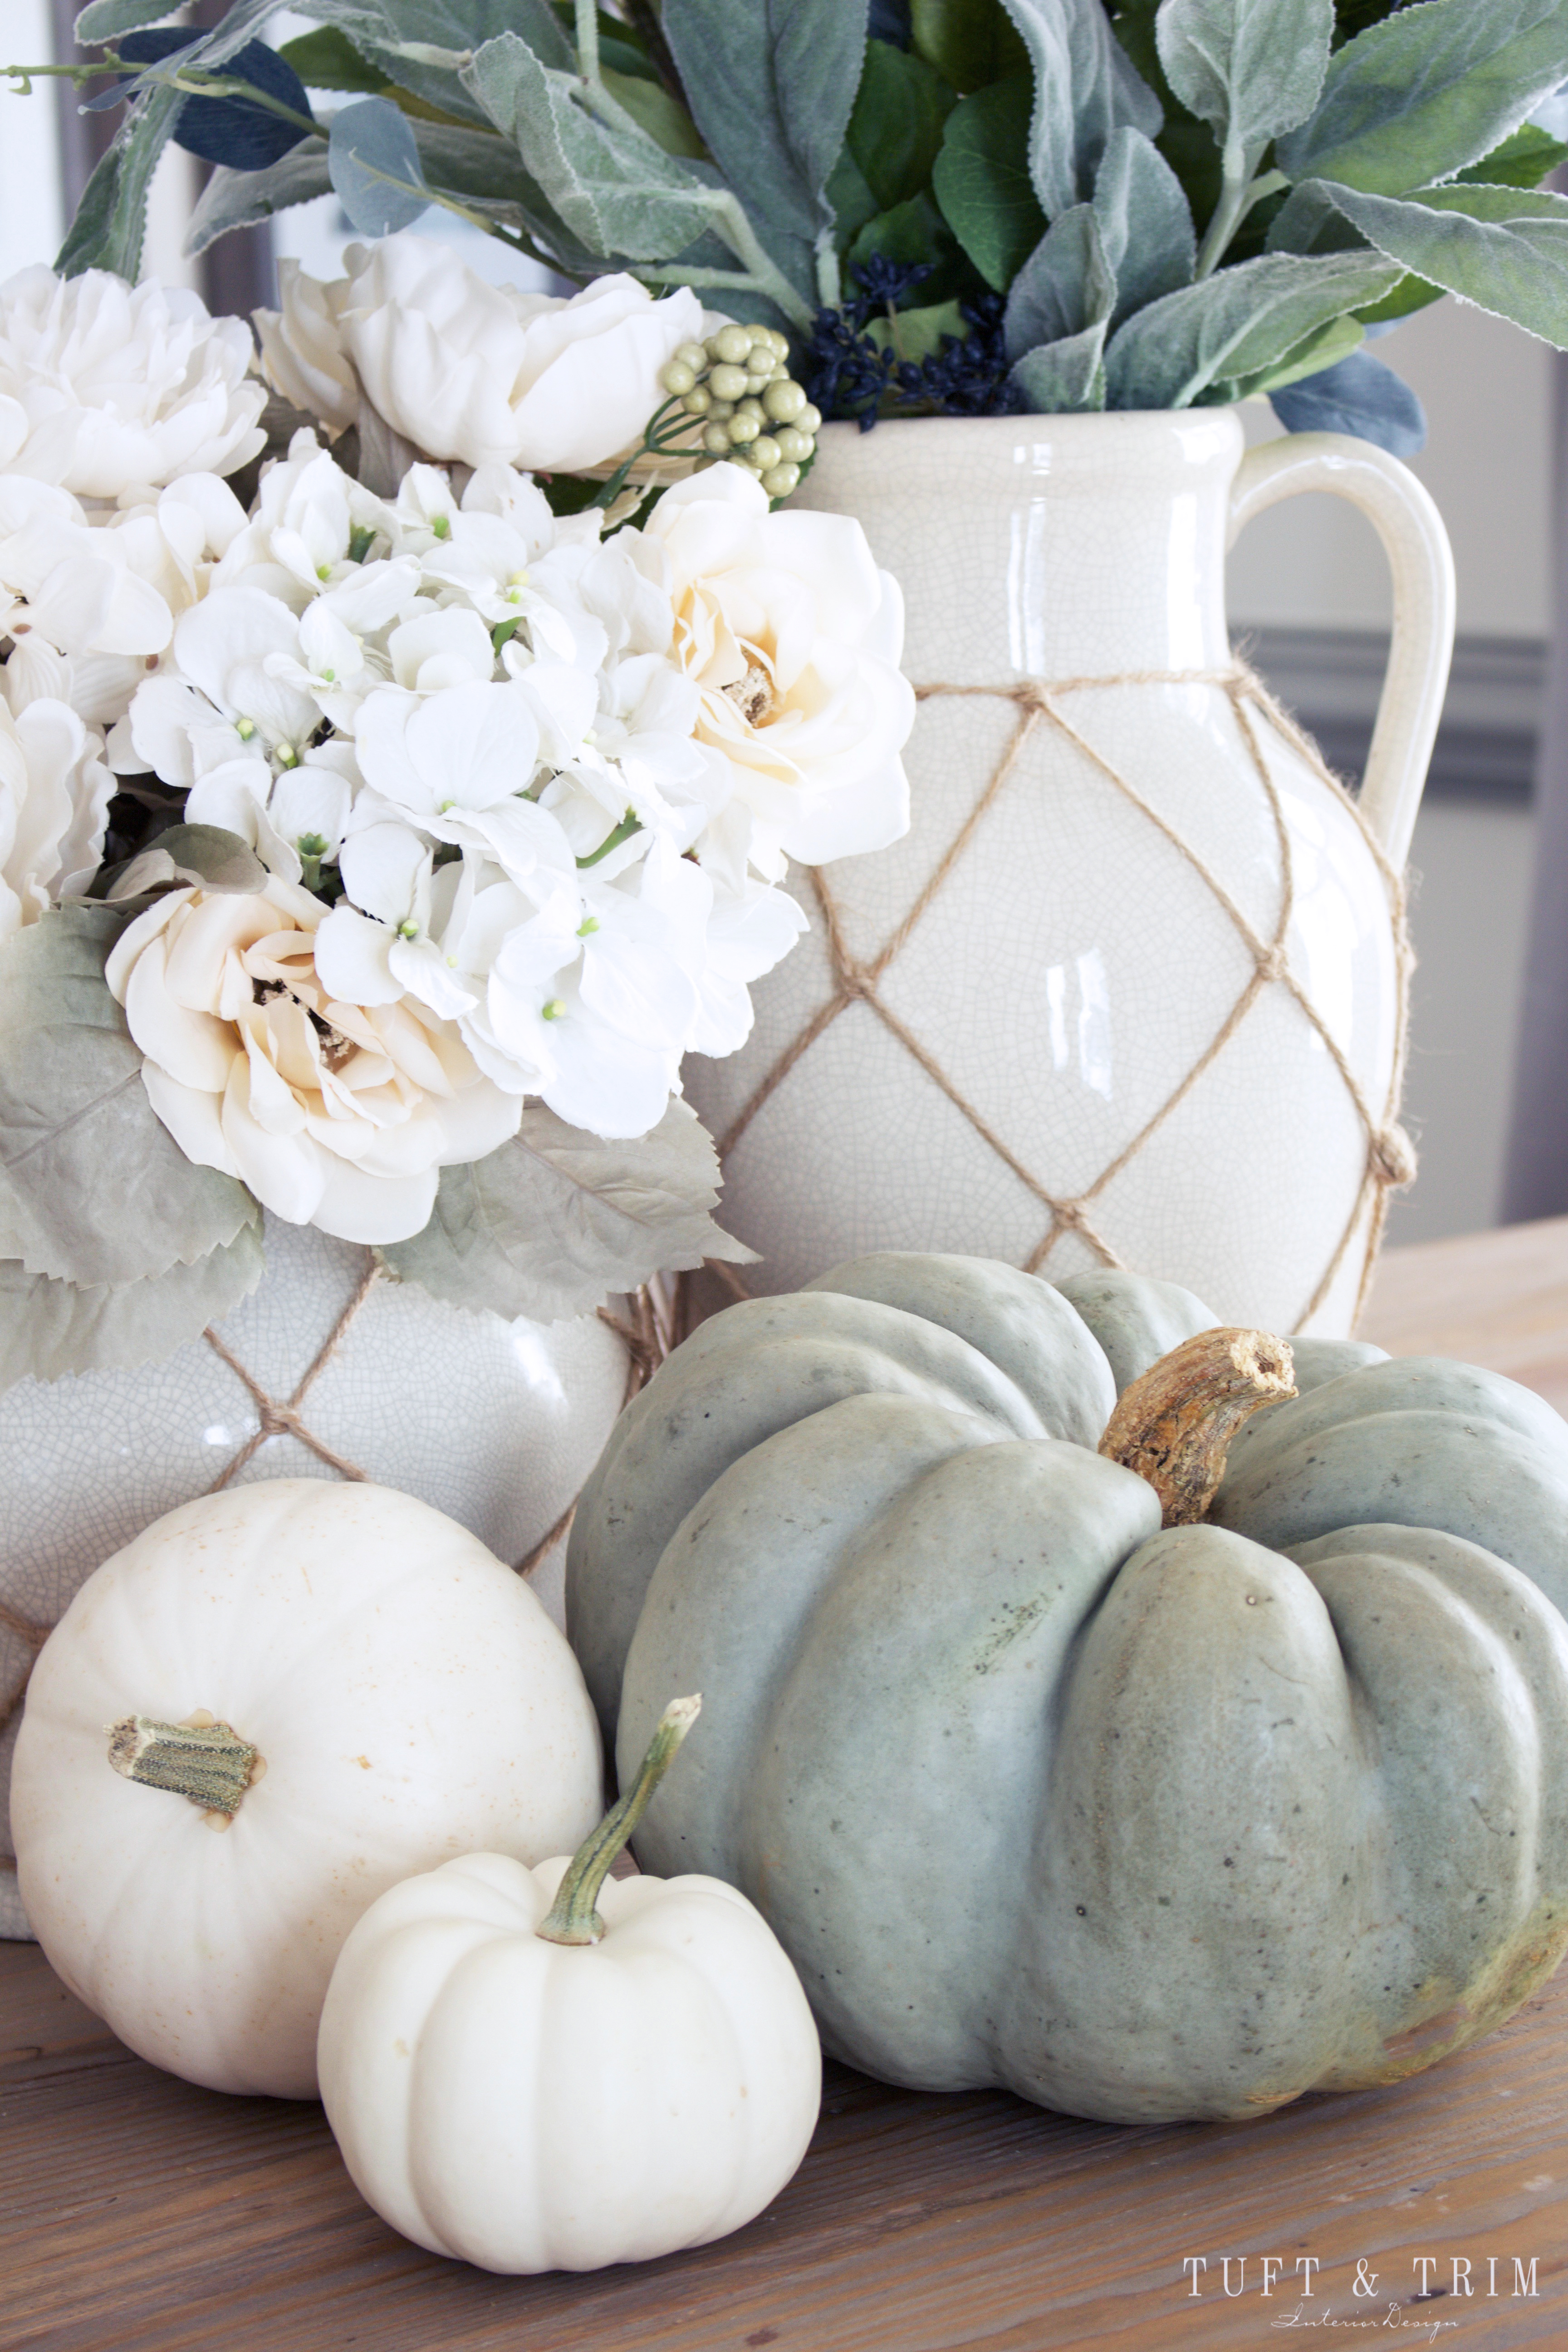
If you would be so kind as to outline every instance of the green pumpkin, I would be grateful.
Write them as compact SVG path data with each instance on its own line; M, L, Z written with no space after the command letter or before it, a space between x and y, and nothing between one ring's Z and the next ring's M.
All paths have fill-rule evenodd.
M1119 1393L1216 1318L1175 1286L1101 1274L1060 1287L979 1259L885 1255L836 1269L803 1294L742 1304L699 1328L623 1417L579 1508L568 1560L568 1627L624 1769L634 1768L671 1692L703 1692L702 1728L652 1804L636 1844L645 1868L726 1878L761 1907L800 1971L829 2050L881 2078L931 2090L999 2084L1065 2111L1126 2122L1258 2115L1304 2091L1398 2080L1500 2024L1556 1964L1568 1939L1568 1629L1543 1594L1568 1599L1568 1429L1540 1402L1500 1377L1446 1364L1393 1361L1355 1342L1298 1341L1298 1398L1258 1412L1240 1433L1208 1519L1164 1528L1155 1487L1096 1450Z

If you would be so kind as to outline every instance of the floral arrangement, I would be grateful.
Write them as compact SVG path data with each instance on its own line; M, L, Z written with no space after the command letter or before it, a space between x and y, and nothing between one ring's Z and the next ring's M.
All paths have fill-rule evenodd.
M284 311L259 323L268 370L303 417L247 371L248 331L155 285L30 268L0 288L0 1282L6 1303L0 1376L48 1375L160 1356L225 1312L259 1279L261 1211L379 1249L392 1269L458 1304L553 1320L665 1269L749 1255L711 1222L719 1175L710 1141L679 1097L681 1055L733 1052L751 1029L749 989L805 928L782 882L791 857L812 863L883 845L908 823L900 748L912 719L898 593L847 519L775 510L813 416L772 331L706 315L689 289L658 299L621 275L565 299L489 289L442 248L397 238L352 257L336 286L292 278Z
M332 188L363 234L405 227L434 202L582 283L610 270L661 287L708 288L788 336L805 394L828 416L1182 407L1268 394L1289 426L1346 429L1408 452L1425 434L1418 404L1363 341L1446 290L1568 346L1561 268L1568 201L1541 184L1565 155L1553 95L1568 78L1568 13L1553 0L621 0L614 15L569 0L298 0L317 28L275 51L257 37L278 0L238 0L215 30L156 27L156 0L93 0L77 20L79 39L113 45L82 79L118 68L126 118L83 203L60 262L136 276L145 192L159 149L171 137L218 165L193 226L193 247ZM349 100L318 113L311 91Z

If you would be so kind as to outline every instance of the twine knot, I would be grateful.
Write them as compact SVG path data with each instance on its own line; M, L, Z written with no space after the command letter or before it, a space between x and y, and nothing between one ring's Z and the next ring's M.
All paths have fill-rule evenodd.
M1259 979L1266 982L1284 981L1288 976L1289 969L1286 952L1282 945L1276 943L1257 960L1257 970Z
M1410 1138L1400 1125L1394 1124L1372 1137L1369 1154L1370 1166L1374 1181L1384 1186L1404 1186L1413 1181L1417 1172L1417 1156Z
M845 961L838 971L837 978L840 993L846 999L866 999L871 996L875 985L873 976L860 966Z

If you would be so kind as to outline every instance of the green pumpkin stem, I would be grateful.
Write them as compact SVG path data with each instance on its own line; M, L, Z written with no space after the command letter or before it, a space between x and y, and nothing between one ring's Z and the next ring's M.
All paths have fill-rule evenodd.
M1197 1523L1205 1516L1223 1477L1228 1450L1244 1421L1258 1408L1295 1397L1293 1356L1288 1341L1268 1333L1237 1328L1218 1328L1199 1333L1165 1355L1121 1394L1100 1442L1100 1453L1141 1475L1160 1495L1163 1527Z
M203 1710L186 1723L175 1724L136 1715L105 1727L109 1740L108 1759L114 1769L132 1780L184 1797L206 1813L221 1816L220 1827L236 1813L249 1786L264 1769L255 1747L246 1742L229 1727Z
M551 1912L534 1932L545 1940L564 1945L592 1945L602 1938L605 1926L595 1906L605 1879L631 1836L700 1711L700 1695L671 1701L661 1717L632 1786L579 1848L563 1876Z

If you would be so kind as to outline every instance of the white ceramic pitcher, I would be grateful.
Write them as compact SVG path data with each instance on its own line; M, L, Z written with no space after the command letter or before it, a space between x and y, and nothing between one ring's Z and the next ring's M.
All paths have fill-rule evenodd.
M1370 445L1336 436L1287 436L1247 453L1235 411L1194 412L889 422L864 437L847 425L826 429L804 502L855 514L907 598L906 669L923 698L907 758L914 807L910 835L888 851L791 878L814 932L754 992L757 1026L741 1055L687 1063L688 1093L725 1149L725 1223L764 1255L752 1286L789 1289L847 1256L884 1247L973 1251L1062 1276L1108 1260L1186 1284L1226 1319L1340 1335L1352 1324L1388 1183L1410 1172L1397 1117L1405 1019L1399 883L1441 707L1453 635L1453 563L1436 509L1408 469ZM1391 658L1359 806L1351 803L1277 711L1237 677L1226 627L1226 545L1265 506L1308 489L1345 496L1374 522L1394 572Z

